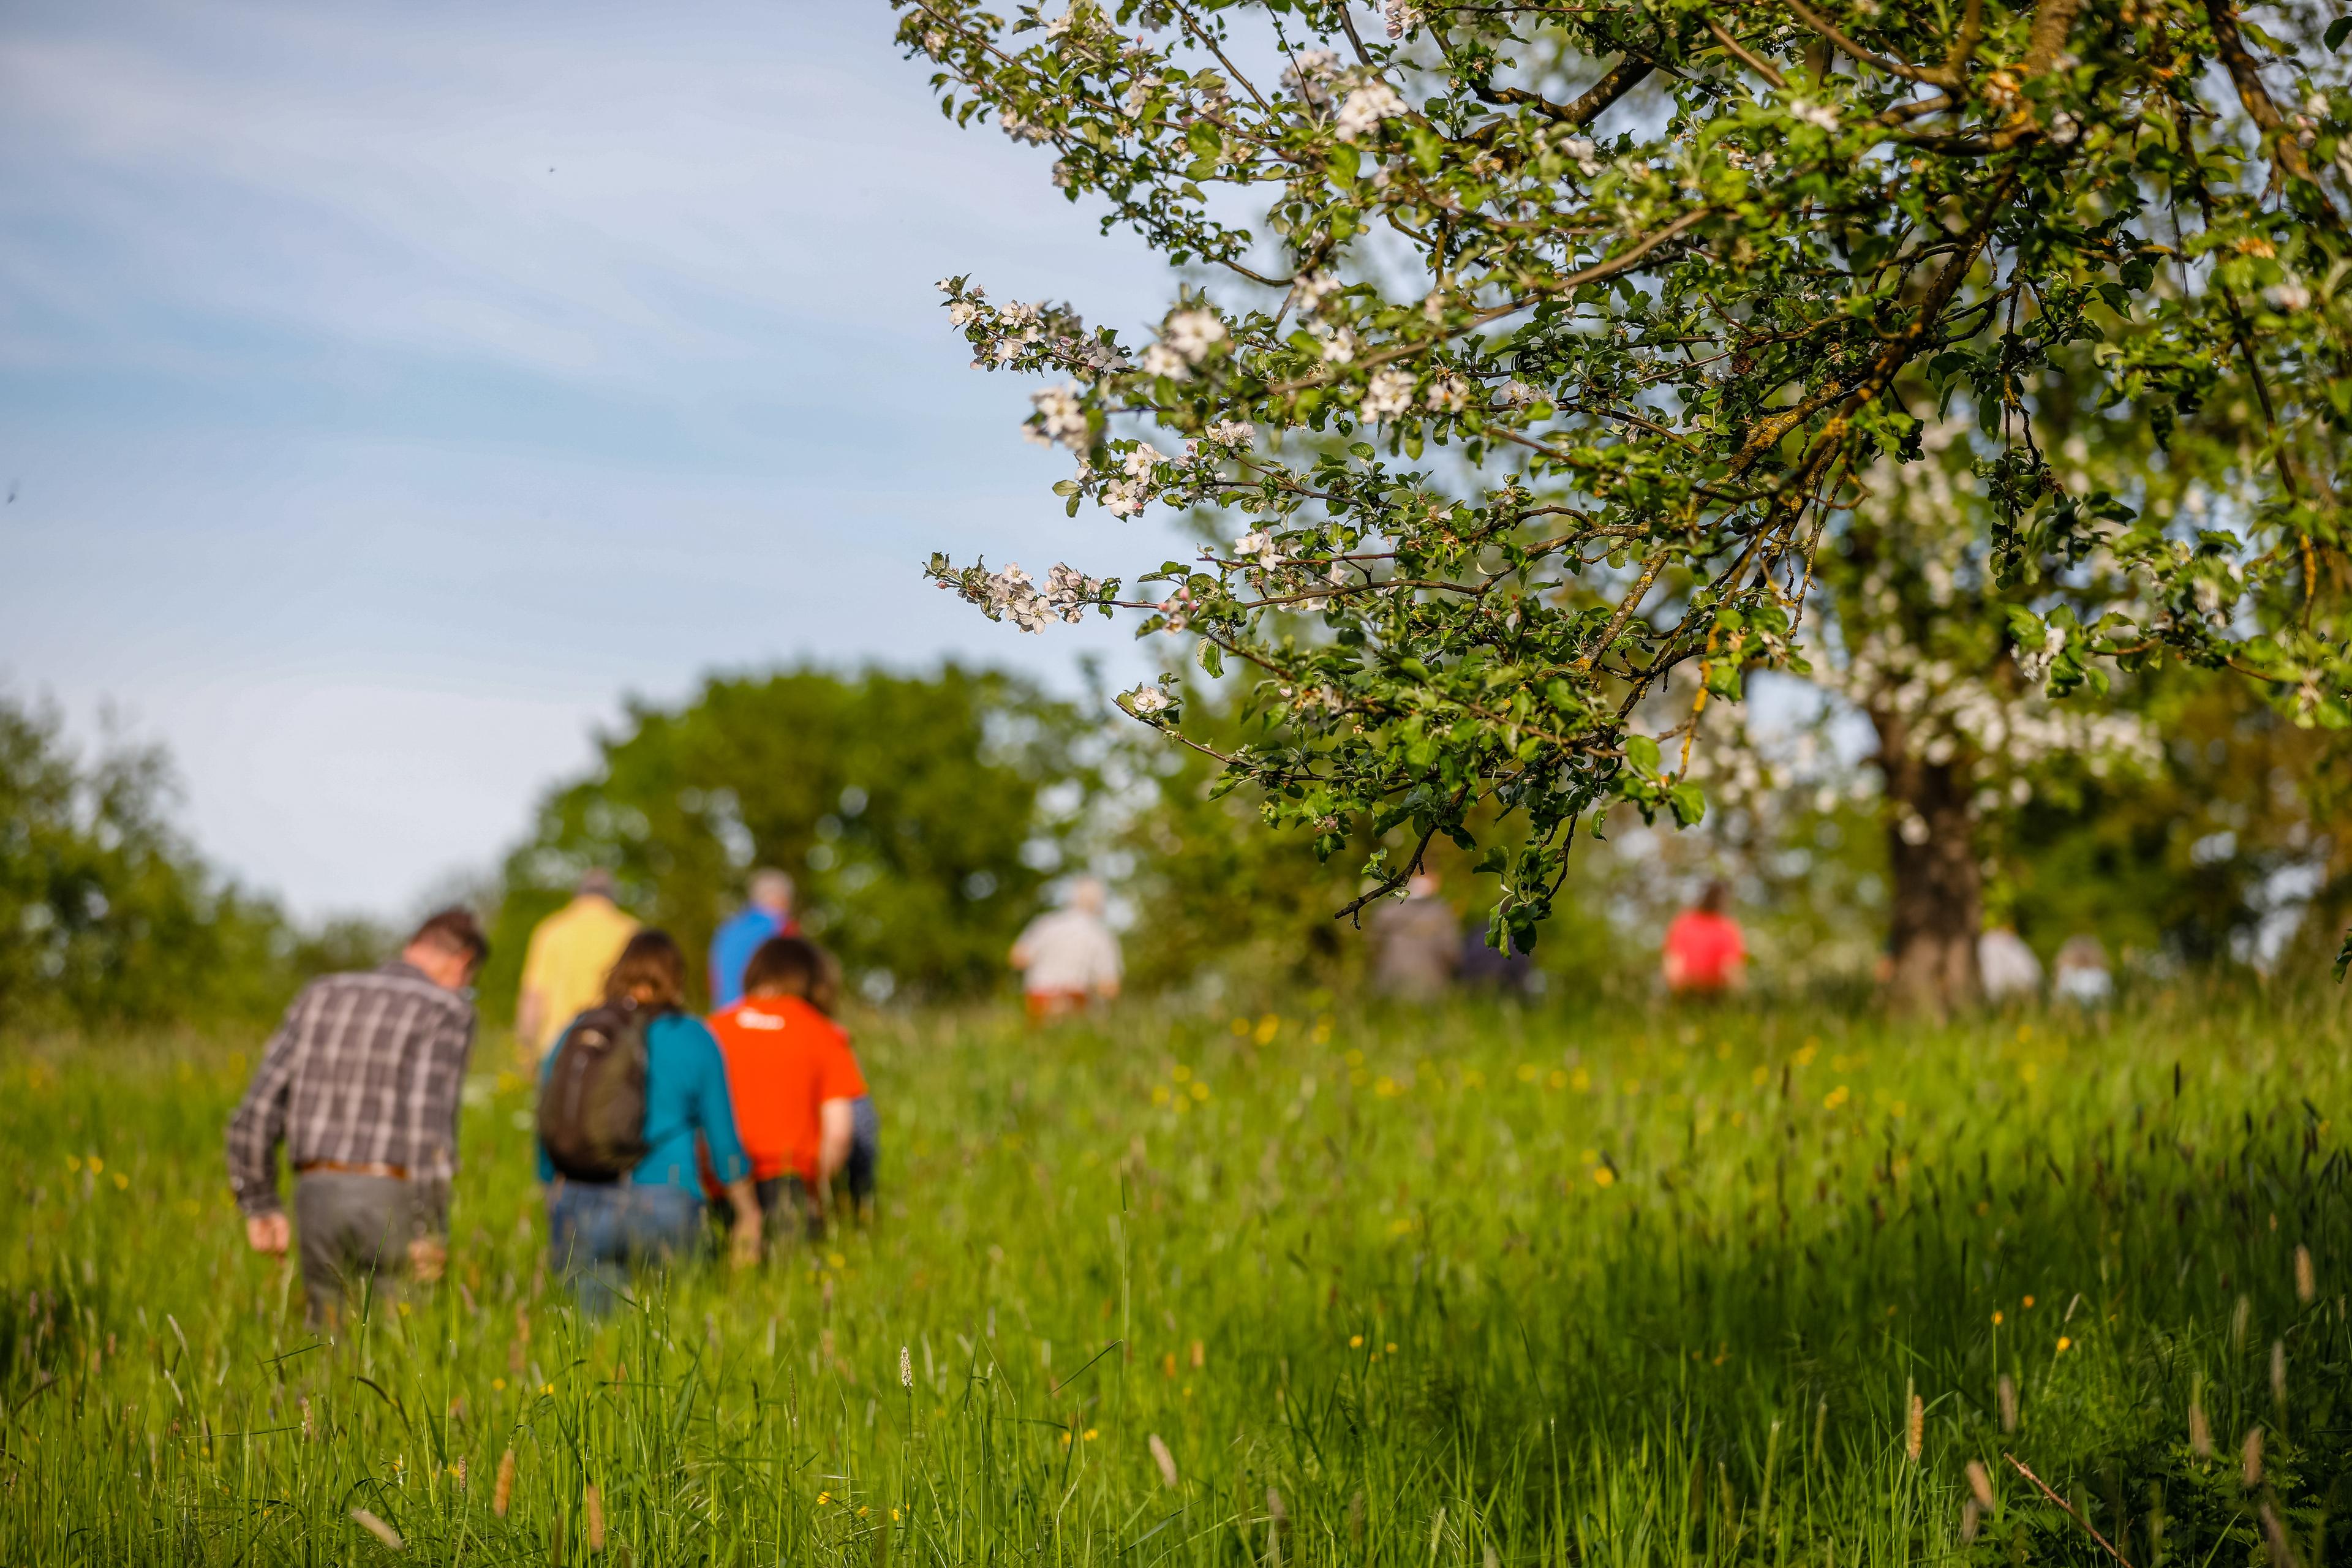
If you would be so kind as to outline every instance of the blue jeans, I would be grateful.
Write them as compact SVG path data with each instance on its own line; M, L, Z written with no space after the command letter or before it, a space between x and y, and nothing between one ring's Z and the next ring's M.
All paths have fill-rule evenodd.
M593 1184L560 1180L549 1190L551 1262L559 1275L568 1280L583 1310L595 1316L608 1312L616 1301L628 1300L622 1288L632 1267L665 1264L694 1255L701 1244L703 1204L700 1193L676 1186L631 1184Z

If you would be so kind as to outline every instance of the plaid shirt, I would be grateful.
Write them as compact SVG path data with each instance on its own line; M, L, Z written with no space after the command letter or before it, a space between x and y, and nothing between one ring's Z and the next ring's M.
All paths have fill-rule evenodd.
M227 1127L227 1161L231 1185L245 1214L258 1216L280 1212L275 1154L281 1141L296 1167L317 1161L404 1166L415 1188L419 1233L445 1227L450 1184L457 1167L457 1118L476 1021L471 1004L397 960L373 971L326 976L299 994L268 1043L251 1086Z

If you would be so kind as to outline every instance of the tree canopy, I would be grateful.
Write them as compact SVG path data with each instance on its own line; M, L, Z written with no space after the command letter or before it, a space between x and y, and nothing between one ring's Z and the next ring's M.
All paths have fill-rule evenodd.
M1738 700L1752 669L1811 668L1825 607L1816 563L1927 446L1942 416L1972 418L1965 468L1984 502L1956 521L2001 603L1987 635L2042 698L2095 702L2114 680L2171 661L2241 672L2304 725L2347 722L2338 466L2352 389L2344 366L2349 94L2335 53L2348 27L2300 3L2243 16L2229 1L1891 0L1388 5L1381 29L1326 0L1141 0L992 14L971 0L898 0L901 45L932 63L943 110L1051 151L1054 182L1193 274L1145 340L1089 325L1068 304L992 302L970 278L941 283L982 365L1048 374L1026 428L1076 459L1062 494L1129 518L1155 502L1239 518L1230 541L1127 582L1058 564L1045 579L933 558L941 584L1029 629L1097 610L1189 637L1204 669L1246 668L1265 728L1220 759L1325 852L1402 826L1408 851L1366 868L1391 889L1439 835L1478 847L1480 820L1516 820L1482 863L1503 875L1494 931L1527 946L1549 908L1578 827L1620 803L1692 823L1706 807L1690 757L1707 701ZM2046 420L2063 404L2147 455L2132 472L2059 458ZM1184 690L1174 672L1121 698L1135 717L1172 727Z
M619 875L624 904L700 954L719 922L743 903L745 874L755 866L778 866L796 878L802 922L838 954L869 995L939 996L985 986L1003 975L1004 954L1080 822L1091 784L1081 712L1007 674L949 667L929 676L803 669L709 679L691 700L673 707L635 703L623 730L604 739L591 772L551 791L531 837L510 855L485 992L494 1016L510 1005L530 929L565 899L583 870L599 865Z

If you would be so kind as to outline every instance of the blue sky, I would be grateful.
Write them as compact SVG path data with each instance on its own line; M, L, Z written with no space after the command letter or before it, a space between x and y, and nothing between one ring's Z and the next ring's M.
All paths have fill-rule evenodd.
M1084 649L1139 668L1125 634L1099 625L1023 637L921 583L927 552L1127 571L1168 553L1160 529L1065 518L1047 488L1067 464L1018 440L1025 384L971 370L931 282L970 270L998 298L1067 298L1090 317L1132 324L1168 291L1154 262L1053 192L1040 152L941 120L921 69L897 58L882 3L189 5L18 0L0 15L0 683L16 698L53 697L85 738L111 704L133 735L169 745L186 786L183 821L215 860L303 911L404 912L427 887L495 859L547 783L580 766L625 693L675 698L707 670L812 658L920 665L945 655L1020 665L1063 682Z

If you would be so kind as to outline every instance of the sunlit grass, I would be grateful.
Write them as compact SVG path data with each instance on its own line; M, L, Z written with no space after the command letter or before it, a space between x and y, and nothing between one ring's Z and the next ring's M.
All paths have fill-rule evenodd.
M0 1073L13 1200L0 1215L0 1561L364 1562L404 1549L426 1560L780 1563L1769 1563L2105 1561L2087 1525L2140 1568L2294 1552L2315 1564L2346 1450L2344 1034L2334 1012L2164 1010L2097 1029L2038 1016L1932 1031L1806 1015L1451 1013L1215 1019L1134 1009L1101 1026L1035 1037L995 1016L872 1022L860 1040L887 1121L879 1223L784 1253L755 1279L690 1272L605 1324L579 1323L547 1269L520 1080L485 1077L470 1103L449 1281L324 1343L305 1331L290 1272L244 1251L218 1150L244 1068L224 1049L12 1050ZM2002 1455L2032 1466L2083 1517L2042 1503ZM1985 1465L1994 1506L1964 1521L1971 1458ZM2244 1439L2261 1428L2260 1474L2250 1487ZM2191 1445L2192 1399L2213 1452Z

